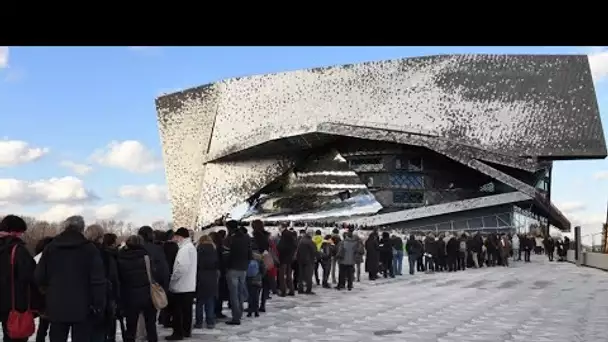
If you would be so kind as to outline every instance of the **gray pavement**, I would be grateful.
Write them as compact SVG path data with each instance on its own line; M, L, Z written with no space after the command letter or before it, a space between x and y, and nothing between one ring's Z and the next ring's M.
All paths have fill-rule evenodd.
M274 297L268 303L268 312L257 318L244 318L241 326L228 326L219 321L215 330L195 329L191 341L278 342L333 341L372 341L395 342L399 341L434 342L502 341L551 342L605 341L608 324L608 273L590 268L580 268L568 263L549 262L543 257L533 257L532 263L514 262L510 268L498 267L466 270L465 272L405 275L392 279L381 279L375 282L364 280L351 292L316 288L317 296ZM161 328L159 332L161 340L170 334L169 330Z
M211 341L288 341L293 342L316 341L417 341L421 342L514 341L554 342L605 341L608 322L608 273L588 268L578 268L572 264L549 262L543 257L533 257L532 263L515 262L508 268L499 267L468 270L464 272L406 275L393 279L357 283L353 292L317 289L317 296L298 296L294 298L273 298L268 305L268 312L261 317L245 319L240 327L229 327L219 322L216 330L195 330L192 340Z

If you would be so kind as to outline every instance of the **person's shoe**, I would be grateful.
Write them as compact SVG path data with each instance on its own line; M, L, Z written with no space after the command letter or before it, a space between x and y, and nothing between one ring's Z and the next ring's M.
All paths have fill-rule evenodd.
M279 297L286 297L286 293L283 293L283 292L279 294Z
M314 295L316 294L312 291L307 291L305 292L304 293L304 294L309 295Z
M247 313L246 317L251 317L252 315L252 313Z
M202 329L203 327L203 323L195 323L193 327L193 328L198 329Z
M184 335L185 338L189 338L193 335L191 333L187 333L185 334Z
M226 321L225 324L230 325L240 325L241 323L240 321L236 321L230 320L231 321Z
M259 309L259 312L261 312L265 313L266 311L267 310L263 307Z
M354 289L351 287L350 287L346 290L351 291Z
M256 312L255 314L254 312L254 317L259 317L260 316L258 312Z
M215 324L207 324L206 328L209 329L213 329L215 328Z
M220 319L224 319L228 317L224 314L220 313L216 315L216 318Z
M286 295L291 296L295 296L295 292L293 291L290 292Z
M175 335L171 335L164 338L168 341L174 341L183 340L184 338L185 337Z

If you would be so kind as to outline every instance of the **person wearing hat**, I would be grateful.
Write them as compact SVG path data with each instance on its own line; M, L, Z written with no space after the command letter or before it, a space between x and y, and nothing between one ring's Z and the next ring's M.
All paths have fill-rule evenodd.
M5 341L26 341L27 339L19 340L7 338L7 320L9 312L12 308L12 300L14 300L15 309L21 312L25 311L28 307L32 308L32 302L28 303L32 293L37 293L37 288L31 280L33 276L36 264L33 258L26 248L25 244L21 237L27 228L25 221L20 217L12 215L7 215L0 223L0 274L8 276L2 276L0 280L0 319ZM11 257L14 252L14 269L11 263ZM9 273L12 277L8 277Z
M196 282L197 262L198 258L197 251L190 238L189 230L183 227L178 229L173 237L179 248L176 257L169 284L169 289L172 295L173 301L173 316L172 323L173 333L165 339L169 340L181 340L185 338L191 337L193 309L193 302L196 290Z

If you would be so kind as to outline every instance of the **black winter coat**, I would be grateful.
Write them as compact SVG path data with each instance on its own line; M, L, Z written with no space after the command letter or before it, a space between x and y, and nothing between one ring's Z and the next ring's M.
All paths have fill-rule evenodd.
M301 239L297 247L296 260L299 264L314 264L317 254L317 250L316 246L309 235Z
M30 308L35 310L41 307L40 297L37 286L34 281L34 273L36 264L32 256L27 250L23 241L17 237L7 236L0 239L0 320L4 321L11 309L11 265L10 263L13 247L16 246L14 264L14 272L15 308L21 312L25 311L30 303Z
M433 257L437 257L439 252L437 241L433 238L429 237L425 237L424 244L425 252L433 256Z
M172 274L173 272L174 265L178 250L179 250L178 244L172 241L168 241L164 243L163 243L162 247L169 269L169 274Z
M255 244L259 253L263 253L265 251L269 250L269 239L270 235L268 232L264 231L257 231L253 233L253 238L255 242Z
M421 256L423 252L423 248L421 242L415 239L416 238L412 236L407 240L406 245L406 249L407 253L413 257L417 257Z
M448 241L446 245L446 254L449 256L457 256L459 251L460 251L460 242L458 238L454 237L453 237L448 240Z
M104 313L106 303L107 287L103 263L99 250L79 232L71 231L65 231L55 237L44 251L35 272L35 281L42 289L46 289L46 313L50 321L57 322L75 323L84 321L94 312L100 315Z
M219 261L217 252L212 244L202 244L197 247L198 256L197 267L197 298L201 299L218 296L219 266Z
M373 274L377 274L379 269L380 255L380 249L377 234L373 233L368 237L365 243L366 257L365 264L365 268L366 272Z
M390 238L382 238L380 241L380 247L379 245L380 251L380 257L384 259L387 259L392 258L393 253L392 242Z
M247 270L249 262L252 258L251 242L249 236L239 230L227 237L224 243L225 245L223 253L224 253L224 257L226 270L238 270L242 271Z
M280 241L279 242L277 248L279 255L279 264L291 264L293 261L297 246L296 238L293 233L287 230L284 230L281 235Z
M117 301L120 297L120 283L118 274L117 263L117 251L110 248L106 248L100 244L95 244L99 251L101 256L104 267L104 271L107 281L107 288L108 300Z
M146 252L150 257L151 266L155 271L155 276L154 280L165 289L166 293L168 290L170 277L171 275L170 270L165 253L162 247L153 243L149 242L145 242L143 246Z
M128 248L121 250L118 254L118 271L120 282L122 297L119 305L125 310L130 312L142 310L148 308L152 305L152 301L150 291L150 284L146 268L145 259L147 252L143 247L135 248ZM155 269L151 259L152 274L152 278L155 279L159 276Z
M440 237L437 241L437 256L440 258L442 258L446 256L446 244L442 237Z

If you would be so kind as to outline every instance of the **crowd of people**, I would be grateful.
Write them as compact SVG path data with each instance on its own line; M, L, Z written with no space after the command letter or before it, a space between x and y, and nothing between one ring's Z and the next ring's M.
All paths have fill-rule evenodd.
M33 255L20 237L27 229L26 223L18 216L8 215L0 223L0 317L5 341L25 341L34 334L33 317L38 315L39 323L35 332L37 341L42 342L48 337L53 342L66 342L70 333L73 341L116 341L117 322L125 342L134 341L143 334L148 341L158 341L157 324L173 329L167 340L180 340L190 337L193 329L213 329L219 320L225 319L226 325L240 325L244 314L248 317L256 317L265 312L271 296L314 295L314 285L341 290L352 290L364 270L372 282L380 276L387 278L402 275L404 254L408 256L409 272L453 272L472 267L509 266L509 258L528 261L535 247L531 236L480 234L410 236L405 242L400 236L374 230L366 237L358 235L352 226L325 234L320 230L279 226L278 234L270 234L259 219L251 223L251 232L237 221L227 220L224 229L204 234L195 242L192 232L184 228L163 232L145 225L119 245L117 235L105 231L98 225L85 226L83 217L73 216L65 220L62 233L39 242ZM543 243L551 261L554 247L560 248L560 258L569 243L555 243L550 237ZM230 316L224 315L224 303L230 309Z

